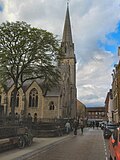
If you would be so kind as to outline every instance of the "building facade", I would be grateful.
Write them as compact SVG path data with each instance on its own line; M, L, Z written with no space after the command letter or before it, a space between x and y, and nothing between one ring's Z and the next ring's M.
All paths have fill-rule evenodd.
M86 111L86 113L88 121L101 121L106 120L106 112L105 107L90 107L88 108L87 106Z
M113 69L112 78L113 78L112 81L112 89L113 103L113 118L114 122L118 123L119 121L120 123L120 62L119 60L118 64L114 65L115 68ZM119 57L120 55L120 48L119 46L118 51Z
M78 100L77 101L77 118L80 119L78 118L82 119L86 119L87 118L86 115L86 107L83 103Z
M107 94L105 101L105 105L106 113L108 121L109 122L113 122L114 121L113 116L113 101L112 90L111 88Z
M64 58L62 59L58 65L61 74L61 78L60 85L56 87L53 87L50 91L44 92L41 80L37 79L34 81L30 81L24 84L23 88L19 89L18 93L17 94L17 103L15 107L15 113L22 115L24 114L26 116L30 113L32 117L36 116L39 118L61 118L72 117L70 118L76 117L77 96L76 81L76 58L74 52L74 44L72 39L72 35L70 19L69 10L69 6L67 6L65 21L64 25L63 34L61 45L61 50L63 55L64 53ZM0 89L0 98L1 110L1 115L5 114L8 115L11 113L11 108L14 86L13 84L8 84L7 87L7 91L5 92L2 86Z

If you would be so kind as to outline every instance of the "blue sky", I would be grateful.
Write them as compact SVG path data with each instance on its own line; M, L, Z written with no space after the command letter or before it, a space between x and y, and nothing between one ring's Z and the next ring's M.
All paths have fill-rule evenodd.
M70 4L69 4L71 23L74 44L75 46L75 53L77 61L77 72L76 76L77 90L77 98L88 107L104 106L107 93L111 87L112 79L111 75L113 68L114 64L118 62L118 58L117 51L120 44L120 0L70 0ZM61 40L62 36L66 10L66 4L67 0L26 0L0 0L0 23L7 21L24 21L33 26L45 29L59 36Z
M0 12L3 12L4 6L4 5L3 1L0 0Z
M0 6L0 12L4 11L3 10L3 6L1 4Z
M110 32L110 33L106 35L106 39L108 41L106 42L99 41L98 43L99 47L107 51L109 51L113 53L114 54L116 54L118 50L118 46L120 46L120 23L119 21L116 27L116 30L114 32Z

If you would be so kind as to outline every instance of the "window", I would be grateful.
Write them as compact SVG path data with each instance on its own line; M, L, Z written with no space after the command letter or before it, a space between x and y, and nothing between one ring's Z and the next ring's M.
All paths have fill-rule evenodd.
M54 110L55 109L54 102L52 100L49 104L49 110Z
M38 107L38 93L36 89L35 88L31 90L29 96L29 107Z
M19 105L19 93L17 93L16 102L16 107L20 106Z
M104 114L106 113L102 112L102 116L106 115Z
M11 106L11 108L14 103L14 92L11 93L11 97L10 106ZM15 107L19 107L19 92L17 92L16 101L16 103Z
M96 115L98 115L98 112L95 112Z

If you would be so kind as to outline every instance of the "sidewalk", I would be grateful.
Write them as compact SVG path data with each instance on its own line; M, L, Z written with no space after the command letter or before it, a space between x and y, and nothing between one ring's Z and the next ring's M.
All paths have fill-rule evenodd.
M51 147L51 146L61 142L65 140L66 139L70 138L70 136L69 135L65 135L61 137L47 138L35 138L33 139L33 143L30 147L26 147L23 149L15 149L11 150L1 153L0 154L0 160L18 160L27 159L27 157L34 155L32 154L36 154L40 151L43 150L47 147Z

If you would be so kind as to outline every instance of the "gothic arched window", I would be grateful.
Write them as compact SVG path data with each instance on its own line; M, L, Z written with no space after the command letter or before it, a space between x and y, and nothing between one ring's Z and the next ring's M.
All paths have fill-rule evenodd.
M36 89L35 88L31 90L29 96L29 107L38 107L38 93Z
M11 108L14 103L14 92L11 93L11 97L10 106L11 106ZM16 99L16 103L15 107L19 107L19 92L17 92Z
M54 102L52 100L49 104L49 110L54 110L55 109Z

